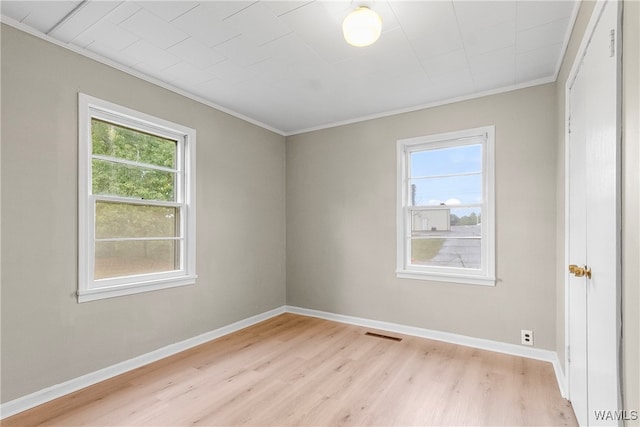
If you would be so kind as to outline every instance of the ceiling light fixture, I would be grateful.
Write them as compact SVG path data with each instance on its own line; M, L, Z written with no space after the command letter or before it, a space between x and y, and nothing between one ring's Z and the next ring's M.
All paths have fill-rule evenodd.
M346 41L351 45L357 47L364 47L373 44L379 37L381 33L382 21L381 17L374 11L365 6L361 6L349 13L343 22L343 34Z

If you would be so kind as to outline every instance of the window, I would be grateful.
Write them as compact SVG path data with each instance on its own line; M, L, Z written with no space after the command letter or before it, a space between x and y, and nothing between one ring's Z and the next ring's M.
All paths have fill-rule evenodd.
M195 283L195 130L79 93L79 275L78 298L79 302L130 294Z
M494 126L469 130L401 140L397 143L398 176L397 237L397 277L419 279L483 285L495 285L494 206Z

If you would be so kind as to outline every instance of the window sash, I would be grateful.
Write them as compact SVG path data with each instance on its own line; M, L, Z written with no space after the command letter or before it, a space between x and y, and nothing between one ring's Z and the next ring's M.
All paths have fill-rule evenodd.
M136 276L140 276L142 274L132 274L119 276L112 278L95 278L95 264L96 244L102 242L117 242L174 241L178 243L179 257L179 268L157 273L164 274L173 271L184 272L186 267L183 254L184 252L183 248L185 241L185 230L183 218L186 207L183 203L169 202L161 202L104 196L92 196L92 210L91 214L94 219L93 223L94 227L93 243L94 265L92 270L94 275L93 287L101 287L109 280L114 284L120 283L121 281L111 279L121 278L125 281L129 278ZM102 238L96 237L97 228L96 209L99 202L118 203L125 205L132 205L154 207L171 207L177 209L178 221L178 226L173 236L160 236L152 235L135 237L137 236L104 237Z
M434 233L434 235L425 234L421 235L417 234L413 229L413 220L412 216L414 212L421 211L432 211L443 210L439 207L411 207L406 207L406 215L405 219L406 229L405 235L406 243L406 266L415 267L420 269L433 268L443 270L450 269L455 270L459 273L469 271L475 271L480 272L483 268L470 268L472 267L459 268L446 266L426 265L417 264L413 262L412 241L417 238L424 239L462 240L473 239L483 241L483 231L484 225L480 221L481 234L478 236L451 236L435 235L436 232L426 231L426 233ZM478 207L482 210L483 204L475 204L471 205L455 205L455 208ZM483 258L486 256L481 243L481 266Z
M185 181L184 176L185 166L184 164L185 158L184 154L186 138L184 134L178 134L174 131L128 117L103 110L94 107L90 107L89 116L89 150L92 159L129 166L135 168L154 170L162 172L172 173L174 177L173 197L176 202L184 203L185 197ZM117 126L124 127L134 131L159 137L172 140L176 142L176 157L175 168L169 168L149 163L132 161L127 159L97 154L93 154L93 143L91 135L92 120L94 118ZM90 194L93 194L93 165L91 161L89 165L89 179L91 183ZM110 196L119 197L114 195L102 195L105 196ZM132 201L137 198L131 197Z

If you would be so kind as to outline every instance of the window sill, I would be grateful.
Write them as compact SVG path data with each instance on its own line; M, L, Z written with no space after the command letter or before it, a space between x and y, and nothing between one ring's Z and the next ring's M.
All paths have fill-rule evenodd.
M395 272L398 278L405 279L423 280L443 282L462 284L486 286L495 286L496 282L496 279L492 277L490 278L482 276L457 275L455 274L431 273L408 270L399 270Z
M197 276L193 275L161 280L156 280L149 282L138 282L125 285L100 288L88 289L78 291L78 302L80 303L121 296L147 292L175 287L184 286L195 284Z

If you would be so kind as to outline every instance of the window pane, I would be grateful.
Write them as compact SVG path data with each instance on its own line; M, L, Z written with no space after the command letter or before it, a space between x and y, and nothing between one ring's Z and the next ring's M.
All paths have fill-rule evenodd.
M155 170L95 159L92 162L92 193L99 195L110 195L150 200L169 201L175 201L175 173Z
M92 118L92 154L109 156L117 158L176 169L176 162L177 144L175 140L160 137Z
M481 268L481 238L482 216L480 207L470 207L454 209L445 208L423 209L416 209L411 212L412 223L411 236L411 263L418 265L467 268Z
M411 225L412 235L425 233L431 235L436 232L449 232L451 229L451 209L447 208L435 208L431 209L412 210L411 214Z
M463 175L434 178L419 178L410 180L411 202L412 206L438 206L440 205L453 206L461 204L473 204L482 203L482 175L480 173L471 175Z
M439 238L411 238L411 264L426 265L431 265L430 262L433 258L437 256L444 243L445 239Z
M411 172L411 178L430 176L435 176L457 174L477 173L482 171L482 144L470 145L438 149L431 149L422 151L412 152L410 156Z
M411 212L411 231L412 237L428 236L431 237L481 237L481 227L482 215L480 207L451 208L439 207L435 208L419 209L413 209Z
M96 242L94 276L95 280L124 276L172 271L180 269L179 250L180 241L172 240L146 240L142 241Z
M481 266L481 238L429 238L421 237L411 239L411 264L417 265L463 268L472 268L479 269Z
M467 208L452 209L450 219L452 232L459 236L474 236L478 237L481 235L482 215L482 211L480 207L471 207Z
M96 201L95 223L97 239L129 237L179 237L179 208L152 206Z

